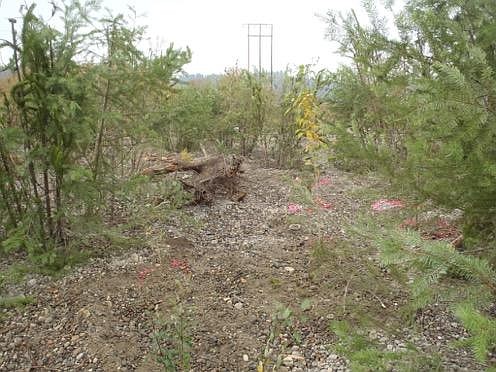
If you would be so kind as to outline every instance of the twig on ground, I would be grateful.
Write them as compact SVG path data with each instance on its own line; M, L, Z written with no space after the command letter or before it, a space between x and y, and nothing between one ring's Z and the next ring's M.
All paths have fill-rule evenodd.
M387 307L383 302L376 294L371 291L366 291L369 293L376 299L378 300L382 308L386 309Z
M350 282L350 280L347 280L347 281L344 292L343 299L343 313L347 312L346 311L346 299Z

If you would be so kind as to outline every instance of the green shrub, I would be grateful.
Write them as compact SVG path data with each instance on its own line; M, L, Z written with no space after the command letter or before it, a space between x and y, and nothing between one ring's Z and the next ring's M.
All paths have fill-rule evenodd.
M93 2L82 4L76 0L53 9L62 16L62 27L58 28L35 15L35 5L30 6L23 15L20 48L14 33L14 42L4 42L0 46L14 52L9 68L16 72L16 83L0 102L0 212L1 248L8 252L22 248L36 263L50 266L57 265L59 250L54 248L68 247L74 226L88 226L97 217L104 219L107 209L114 210L115 195L138 169L137 161L145 143L149 145L156 140L148 113L163 102L171 93L177 74L190 59L190 50L182 51L169 47L164 53L145 56L136 46L143 37L143 28L131 26L123 16L112 17L101 20L94 19L94 13L97 9ZM100 60L81 60L83 55L91 55L97 47L102 51Z
M329 12L329 36L341 44L341 53L352 58L352 67L343 67L333 77L328 96L332 114L331 132L334 136L335 157L349 168L358 166L380 170L394 182L408 188L422 200L430 199L445 207L465 209L466 237L493 239L495 223L496 173L496 157L493 144L495 136L496 64L493 41L495 36L494 19L495 2L465 0L461 1L411 0L406 3L404 11L395 17L396 30L400 38L393 38L372 2L365 2L370 22L361 24L353 12L343 16Z

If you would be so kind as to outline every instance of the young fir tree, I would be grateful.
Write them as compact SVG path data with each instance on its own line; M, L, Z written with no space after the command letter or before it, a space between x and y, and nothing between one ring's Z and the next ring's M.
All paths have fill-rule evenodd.
M62 15L62 27L58 29L36 15L34 5L28 8L23 15L22 30L19 36L14 33L12 42L5 42L0 46L11 49L13 53L12 63L8 67L16 73L16 82L11 91L0 100L0 235L2 247L6 250L24 248L30 256L44 264L52 264L56 255L55 247L67 246L77 229L83 233L88 221L95 217L102 217L112 205L108 195L127 182L129 174L123 170L136 171L129 154L134 154L139 144L152 142L156 136L151 128L152 122L147 114L168 99L182 66L190 60L190 52L175 49L171 45L164 53L145 56L136 46L143 34L143 29L130 27L122 16L99 20L94 17L98 8L94 0L83 3L73 1L58 7L54 5L54 13Z
M383 264L402 268L416 278L411 285L413 309L420 309L432 299L432 295L442 296L447 294L446 287L438 285L449 278L467 281L467 291L456 290L454 312L472 335L468 342L479 360L485 360L496 342L496 323L487 311L496 296L496 275L494 270L496 214L496 105L496 2L484 0L409 0L402 12L394 17L399 37L391 38L372 1L365 3L370 22L361 24L353 12L345 16L329 13L329 36L340 43L342 53L351 58L352 64L335 73L329 96L334 121L330 124L335 137L334 150L338 158L377 169L387 175L392 182L409 191L419 201L431 200L441 206L464 209L465 247L477 245L485 251L489 260L481 259L458 251L446 243L426 243L413 234L388 231L385 236L375 231L369 233L383 251Z
M367 9L372 20L363 26L352 13L345 17L329 14L330 36L341 43L341 51L353 60L352 66L343 68L336 74L329 97L334 117L332 125L336 140L334 147L339 157L356 160L383 171L395 182L410 190L421 200L430 199L444 206L462 208L465 212L467 238L482 235L488 241L494 239L496 190L496 154L494 150L496 127L495 27L496 3L482 0L471 1L410 0L403 11L395 17L399 38L392 39L371 5Z

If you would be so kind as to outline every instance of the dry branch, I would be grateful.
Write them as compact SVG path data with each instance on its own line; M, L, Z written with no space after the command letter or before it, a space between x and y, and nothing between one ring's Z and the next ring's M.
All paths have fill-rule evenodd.
M208 156L190 160L183 160L179 154L174 154L160 159L159 163L145 169L141 174L152 176L167 174L180 171L192 171L195 173L192 178L180 180L185 189L193 193L195 202L209 202L213 199L213 195L220 189L227 190L231 197L238 201L242 200L246 194L238 192L237 187L242 159L234 155L228 156L216 155L218 156Z

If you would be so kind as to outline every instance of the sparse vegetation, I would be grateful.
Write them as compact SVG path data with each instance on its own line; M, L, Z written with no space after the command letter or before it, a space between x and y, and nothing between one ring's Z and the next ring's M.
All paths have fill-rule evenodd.
M289 368L332 368L332 363L355 370L441 370L459 367L450 355L455 346L466 352L459 363L474 369L495 368L496 338L496 209L496 125L496 3L484 0L408 0L400 12L393 12L391 2L363 1L368 20L359 19L355 11L327 14L328 36L351 62L332 73L305 65L279 73L276 83L263 70L255 74L235 66L211 81L184 79L183 68L192 58L191 50L170 46L162 50L143 52L146 30L131 16L107 14L104 18L97 1L54 3L52 18L40 18L34 5L21 7L22 17L10 41L2 40L0 48L13 56L4 70L13 72L0 82L0 309L3 320L18 315L8 332L78 331L46 354L29 361L29 368L36 368L70 347L63 369L82 369L102 361L88 358L90 352L76 344L94 330L102 345L115 336L98 319L126 319L116 329L152 345L156 361L165 371L186 371L192 369L256 369L260 372ZM9 336L0 355L0 369L22 369L19 360L30 357L30 341ZM151 288L175 300L151 326L150 313L161 306ZM83 286L80 292L36 285L35 276L51 275L59 286ZM119 354L113 361L105 361L107 369L136 368L138 363ZM192 324L191 303L203 305L206 315L200 332ZM229 359L221 366L194 351L215 354L221 350ZM96 273L72 270L92 259L103 267ZM43 291L44 313L28 318L38 304L36 290ZM123 281L126 293L124 304L112 296ZM179 299L177 283L188 279L188 294ZM230 355L229 344L239 345L241 355ZM71 318L85 326L66 325ZM222 320L209 322L212 312ZM126 258L108 257L117 251ZM393 24L382 16L389 11ZM96 305L86 300L100 296ZM313 348L322 346L324 357ZM298 351L306 347L311 357ZM432 324L423 324L428 313ZM70 272L78 279L65 279Z
M277 371L283 364L284 357L288 354L290 345L299 345L301 342L301 335L299 329L302 320L296 315L294 310L284 305L278 304L275 310L271 320L269 333L265 343L264 348L259 358L257 365L257 372ZM303 310L307 310L308 303L306 301Z
M3 298L0 298L0 308L14 308L23 307L36 301L33 297L31 297L21 296L23 295L20 296Z
M366 328L361 328L358 330L345 321L332 321L330 327L339 339L335 351L344 356L350 360L350 366L353 371L384 371L393 368L397 368L402 371L417 371L421 370L438 371L443 370L438 356L434 354L431 355L420 352L412 345L406 345L399 350L387 350L384 345L380 345L376 340L373 340L368 337Z
M191 333L191 324L190 315L181 303L178 303L173 306L169 319L162 319L158 318L156 321L156 327L152 337L157 361L163 368L163 370L168 372L175 371L189 371L191 364L191 350L192 346Z

